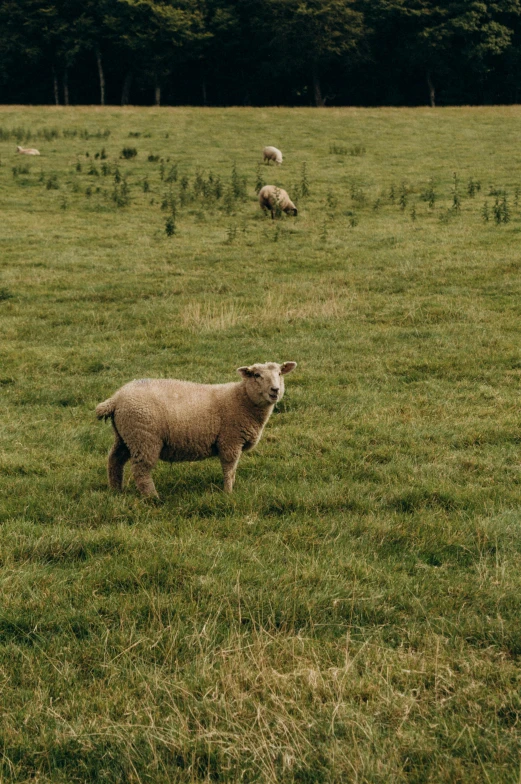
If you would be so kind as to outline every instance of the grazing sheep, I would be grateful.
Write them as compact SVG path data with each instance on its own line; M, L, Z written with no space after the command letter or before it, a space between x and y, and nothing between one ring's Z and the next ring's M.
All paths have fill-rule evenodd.
M17 152L21 154L32 155L40 155L40 153L37 149L33 148L24 148L20 146L17 146Z
M269 165L270 160L274 161L276 164L281 165L283 160L282 154L280 150L275 147L271 146L266 146L263 150L263 161Z
M201 384L173 379L144 379L131 381L116 391L114 395L96 407L97 419L111 419L116 439L108 457L108 481L111 488L121 491L125 463L130 460L135 483L143 495L159 497L150 473L159 459L170 462L201 460L213 456L220 458L224 476L224 492L232 492L237 465L242 452L251 450L258 442L275 405L284 395L284 375L294 370L296 362L270 363L237 368L242 381L223 384Z
M259 191L259 202L262 209L268 209L271 211L272 219L274 219L277 208L288 214L297 215L298 211L295 205L290 199L288 194L284 189L271 185L266 185Z

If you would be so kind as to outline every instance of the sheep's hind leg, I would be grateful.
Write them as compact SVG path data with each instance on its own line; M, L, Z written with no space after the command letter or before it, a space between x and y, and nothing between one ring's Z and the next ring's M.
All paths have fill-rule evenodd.
M118 435L108 457L108 482L111 489L122 491L124 471L124 466L130 458L130 452L122 439Z
M132 471L135 483L139 491L147 497L160 498L155 487L151 474L151 472L154 466L133 458L132 461Z

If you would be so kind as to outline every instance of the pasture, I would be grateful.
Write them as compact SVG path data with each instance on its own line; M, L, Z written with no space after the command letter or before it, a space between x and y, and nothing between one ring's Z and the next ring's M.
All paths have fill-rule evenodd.
M0 107L0 338L1 609L0 614L0 781L52 783L337 782L518 782L520 777L521 663L521 557L519 384L521 373L521 108L401 109L153 109ZM111 427L95 420L94 407L128 379L165 376L214 383L237 380L236 368L255 361L298 361L257 449L240 459L233 496L223 495L219 460L158 466L153 474L162 503L144 501L130 481L120 496L107 490L106 457L112 441ZM300 215L271 221L259 208L255 189L264 183L282 186L297 203ZM263 145L275 145L285 154L282 167L260 165ZM16 144L40 149L40 157L16 155Z

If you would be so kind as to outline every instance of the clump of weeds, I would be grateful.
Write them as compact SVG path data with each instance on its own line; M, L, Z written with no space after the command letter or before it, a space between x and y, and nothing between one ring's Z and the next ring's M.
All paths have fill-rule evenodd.
M398 201L399 201L399 206L401 211L405 211L408 204L409 196L409 190L407 184L404 182L401 183L400 189Z
M494 221L496 225L505 224L510 221L510 211L508 203L506 194L501 197L501 198L497 196L494 205L493 209Z
M427 202L430 209L434 208L437 196L435 189L434 179L430 178L427 186L425 190L421 194L421 199Z
M454 172L453 177L452 194L453 200L451 209L455 212L459 212L461 209L461 199L459 193L459 182L458 177L456 172Z
M331 211L335 210L338 204L338 200L337 198L329 188L328 193L327 191L326 202L328 207Z
M230 224L230 225L227 230L227 244L232 244L235 240L237 236L237 226L234 224Z
M254 188L257 195L265 184L264 179L262 175L262 170L261 165L262 164L258 163L256 169L255 179L255 183Z
M30 167L27 165L21 164L19 165L15 165L12 169L12 173L14 178L18 177L21 174L29 174L30 172Z
M178 164L174 164L170 167L169 171L163 179L167 182L177 182L178 176Z
M46 189L49 190L55 190L59 189L59 184L57 174L54 173L50 175L49 176L46 182Z
M235 199L245 199L247 191L246 188L246 178L240 175L237 170L235 161L232 166L231 181L231 188Z
M138 153L137 149L134 147L124 147L121 152L121 157L128 160L132 159L136 157Z
M306 162L303 162L301 169L300 192L301 197L308 197L310 192L308 179Z
M130 205L130 195L128 182L125 175L118 180L114 177L114 186L112 194L112 199L117 207L124 207Z
M166 219L165 224L165 232L168 237L172 237L176 232L177 207L175 201L173 201L170 206L170 213Z
M469 178L467 185L467 193L470 198L474 198L477 192L478 194L481 190L481 185L480 181Z

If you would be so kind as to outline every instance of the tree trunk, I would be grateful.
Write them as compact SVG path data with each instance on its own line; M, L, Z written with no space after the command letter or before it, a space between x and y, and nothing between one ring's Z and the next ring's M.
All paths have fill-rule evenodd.
M133 78L133 74L132 71L128 71L125 77L122 90L121 105L126 107L129 103L130 91Z
M154 95L155 106L160 106L161 102L161 88L159 84L155 84Z
M68 69L66 68L64 69L63 78L63 89L64 101L64 105L68 106L69 104L69 98L68 75Z
M203 106L207 106L207 92L206 79L204 75L203 74L201 86L202 92L202 104Z
M322 93L316 64L313 64L312 69L312 80L313 94L316 107L325 107L325 102Z
M53 76L53 86L55 103L56 105L60 105L59 94L59 88L57 75L55 70L53 66L52 72Z
M433 82L432 83L430 72L427 72L427 74L426 78L429 91L430 106L435 109L435 88Z
M100 89L100 104L105 106L105 79L103 69L101 54L98 48L95 52L99 77Z

